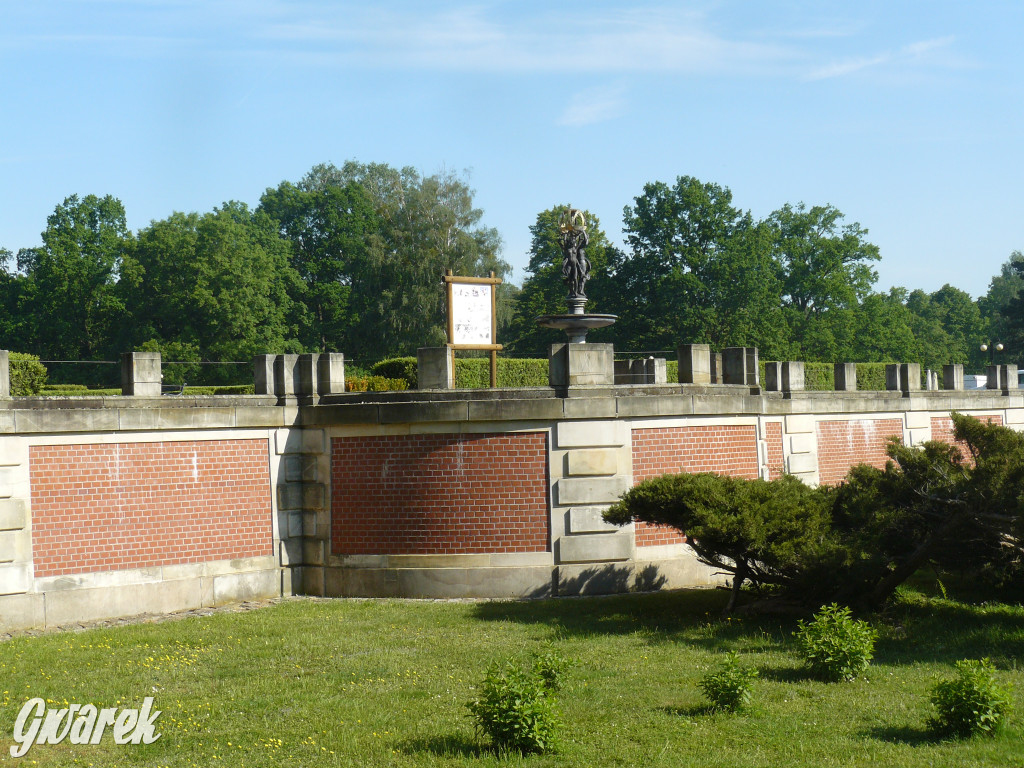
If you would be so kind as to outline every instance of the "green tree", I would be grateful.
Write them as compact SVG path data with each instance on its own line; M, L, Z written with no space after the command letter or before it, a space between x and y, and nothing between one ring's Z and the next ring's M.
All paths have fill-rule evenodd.
M132 237L127 228L124 209L120 201L110 196L100 197L89 195L83 198L74 195L65 199L48 218L41 247L21 250L18 255L18 266L27 276L22 306L32 306L31 351L44 357L73 360L95 359L117 351L111 348L114 331L123 320L123 303L116 289L122 262L132 245Z
M729 345L784 346L772 329L773 309L780 304L778 268L767 247L766 232L732 204L732 193L726 188L684 175L671 187L661 182L648 183L632 205L623 209L629 254L610 253L609 269L614 286L611 311L620 315L616 338L635 349L673 349L681 342L707 342L719 347Z
M1024 323L1020 318L1021 305L1020 298L1024 289L1024 252L1014 251L1007 262L1002 265L1000 273L992 278L987 294L979 299L979 309L989 325L986 341L1001 342L1006 346L1006 362L1015 362L1019 366L1024 365Z
M276 232L277 225L264 213L250 211L244 203L229 202L207 214L175 213L139 232L137 244L125 266L124 291L132 313L131 341L134 346L155 346L173 356L210 361L246 361L256 354L296 351L295 329L290 320L291 301L288 293L298 279L288 263L288 244Z

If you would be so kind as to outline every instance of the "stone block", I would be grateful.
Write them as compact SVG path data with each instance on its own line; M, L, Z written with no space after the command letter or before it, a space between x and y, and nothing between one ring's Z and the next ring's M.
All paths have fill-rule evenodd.
M723 383L748 386L759 386L758 352L757 348L749 347L731 347L723 350Z
M550 597L553 590L553 566L456 568L409 568L397 569L397 594L403 597L416 598L432 597L439 598L518 597Z
M885 366L886 384L886 390L891 391L903 391L901 376L900 364L888 364Z
M325 489L322 483L288 483L277 486L279 510L315 510L324 508L325 500Z
M796 415L790 415L785 417L785 432L789 434L802 433L814 433L816 428L816 417L811 414L800 414Z
M617 406L617 398L606 395L592 397L588 396L559 398L562 402L563 416L567 419L581 419L614 418L618 415Z
M345 366L343 353L332 352L320 354L317 365L317 388L320 395L341 394L345 393Z
M618 470L618 450L613 448L599 448L572 451L567 454L567 474L571 476L586 476L615 475Z
M964 372L962 364L949 364L943 366L942 372L943 377L942 388L946 390L964 390Z
M287 455L283 458L284 478L286 482L315 482L318 478L318 459L316 455L302 454Z
M215 577L213 583L213 605L220 605L257 599L279 597L281 593L280 572L276 569L260 571L229 574Z
M646 364L649 383L656 384L664 384L668 383L667 368L667 362L665 358L656 358L652 357L647 359Z
M636 361L626 360L614 360L614 385L629 385L639 383L645 383L642 381L634 381L633 363Z
M0 565L0 595L14 594L27 592L31 584L32 577L30 564L26 563Z
M443 347L422 347L417 349L417 373L418 383L417 388L421 390L439 390L452 389L455 385L453 361L450 349L446 346Z
M769 361L765 363L765 380L764 384L765 390L773 392L782 391L782 379L781 370L782 362Z
M724 384L724 379L723 358L722 353L717 352L710 355L710 364L711 384Z
M161 354L157 352L130 352L121 354L121 382L122 394L126 396L159 397L161 393L162 380L161 363Z
M0 350L0 398L6 398L11 396L9 361L9 350Z
M300 356L296 354L283 354L275 356L274 363L274 393L281 399L295 398L301 390L298 361Z
M18 530L16 531L0 531L0 563L7 562L27 562L32 559L31 542L28 530Z
M614 532L621 529L621 527L604 521L602 516L607 506L576 506L570 508L567 513L568 531L573 534Z
M805 387L805 378L804 363L801 361L786 361L781 364L781 390L785 392L802 391Z
M1024 424L1024 409L1020 408L1012 408L1006 410L1006 424Z
M622 531L614 533L599 533L564 536L558 539L557 561L561 563L602 562L631 559L634 551L632 531Z
M253 360L254 380L254 392L258 395L272 395L276 394L274 372L274 364L276 356L264 354L255 356Z
M857 391L857 372L855 363L836 363L834 366L834 389L837 391Z
M915 411L905 411L906 425L908 429L930 429L931 425L931 414L926 411Z
M614 346L609 344L573 343L551 344L549 358L549 386L556 387L614 385Z
M818 458L816 454L812 453L803 453L801 454L792 454L788 457L787 464L787 471L792 474L817 472L818 468Z
M15 530L19 530L25 527L28 519L27 506L24 500L20 499L6 498L0 499L0 531Z
M556 482L558 503L562 506L594 504L617 501L628 489L627 479L623 477L614 477L576 478L562 478Z
M296 374L297 378L295 394L299 397L308 398L318 396L318 366L320 353L305 353L298 355L296 366Z
M678 363L678 375L679 383L686 384L708 385L716 382L712 382L711 354L709 344L684 344L677 347Z
M900 365L900 381L902 392L921 391L921 371L920 364L916 363L905 363Z
M275 450L278 455L299 453L316 454L323 453L325 449L325 438L324 431L320 429L307 429L280 429L275 432Z
M621 434L618 423L613 421L568 421L557 423L556 428L556 437L557 447L561 449L584 447L613 446L620 446L624 444L624 435Z
M1016 390L1019 388L1018 383L1018 368L1016 365L1008 364L1000 366L1000 377L1001 389L1004 391Z
M794 454L813 453L817 451L817 442L815 433L799 433L790 435L790 452Z
M0 596L0 632L7 632L27 629L42 628L45 624L44 596L40 594L16 594L14 595Z

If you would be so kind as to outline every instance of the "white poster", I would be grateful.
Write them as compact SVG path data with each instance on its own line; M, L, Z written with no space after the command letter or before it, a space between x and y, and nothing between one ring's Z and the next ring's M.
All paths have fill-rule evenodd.
M454 282L451 284L453 331L452 344L473 344L486 345L493 344L492 333L492 298L493 284L470 284Z

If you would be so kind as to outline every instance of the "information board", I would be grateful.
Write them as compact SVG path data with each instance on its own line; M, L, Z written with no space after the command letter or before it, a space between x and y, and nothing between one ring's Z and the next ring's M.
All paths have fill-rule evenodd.
M496 341L495 288L503 281L491 272L488 278L456 276L449 269L444 277L447 288L448 308L448 345L452 359L452 370L454 370L454 350L490 350L490 380L492 388L496 386L496 352L502 348Z

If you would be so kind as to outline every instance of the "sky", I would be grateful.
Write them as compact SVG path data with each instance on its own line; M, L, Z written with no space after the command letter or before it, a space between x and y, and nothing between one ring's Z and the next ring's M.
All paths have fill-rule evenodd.
M567 203L594 212L612 241L622 244L622 213L650 182L689 176L730 188L734 205L762 219L785 204L835 205L880 248L878 290L896 286L934 291L948 283L978 297L1014 250L1024 250L1021 174L1024 169L1024 3L1014 0L847 1L811 0L512 2L273 0L0 0L0 248L35 247L53 209L71 194L113 195L123 202L133 231L178 211L208 211L230 199L255 205L266 188L298 180L315 164L353 160L467 174L485 225L499 230L517 284L526 277L530 226L542 210Z

